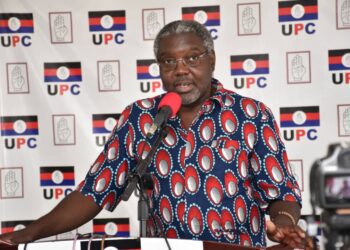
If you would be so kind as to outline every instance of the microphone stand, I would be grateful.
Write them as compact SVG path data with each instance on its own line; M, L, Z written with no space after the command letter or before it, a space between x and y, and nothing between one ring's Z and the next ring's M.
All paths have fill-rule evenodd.
M168 132L165 126L160 128L160 132L158 133L155 141L151 147L150 151L147 155L145 159L142 159L143 152L141 152L141 156L136 166L134 171L128 174L128 183L125 190L121 196L122 200L127 201L130 197L132 193L138 185L140 189L140 194L138 204L138 219L140 222L140 237L146 237L147 225L147 220L148 222L150 212L149 201L146 191L143 187L152 186L153 189L153 181L149 174L146 173L146 170L152 159L155 153L161 142L161 140L167 136Z

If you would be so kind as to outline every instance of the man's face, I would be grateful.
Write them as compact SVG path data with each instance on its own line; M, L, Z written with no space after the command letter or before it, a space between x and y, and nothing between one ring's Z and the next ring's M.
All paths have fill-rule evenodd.
M182 60L177 61L176 65L172 71L160 64L160 74L163 84L163 88L168 92L176 92L182 97L182 106L193 106L200 105L210 96L211 86L211 79L215 64L215 54L213 53L201 55L206 51L200 38L195 33L185 33L181 34L176 34L165 37L160 40L159 48L157 58L159 62L166 60L173 59L177 60L180 59L201 56L198 60L198 65L192 67L188 65Z

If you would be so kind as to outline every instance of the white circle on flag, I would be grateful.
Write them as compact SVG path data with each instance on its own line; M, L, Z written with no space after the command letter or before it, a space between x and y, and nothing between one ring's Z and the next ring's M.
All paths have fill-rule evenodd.
M303 6L299 4L296 4L292 7L291 12L292 16L296 19L299 19L303 17L305 13L305 11L304 6Z
M104 123L104 127L107 129L105 130L112 131L115 126L117 122L115 118L111 117L110 117L106 119Z
M249 73L251 73L256 70L256 64L255 60L254 60L250 58L249 58L245 60L244 59L243 66L243 70Z
M68 68L66 66L62 66L60 67L56 70L56 74L59 79L61 80L65 80L70 76L70 72Z
M12 17L10 18L9 18L8 22L8 26L11 31L16 31L20 29L21 25L21 24L20 20L16 17Z
M307 118L306 113L300 110L295 112L294 112L292 116L293 122L298 125L300 125L304 124Z
M26 227L22 224L19 224L14 227L14 231L16 231L24 229Z
M157 63L153 63L149 66L148 70L149 74L153 77L158 77L160 73L159 71L159 67Z
M64 180L64 176L62 172L58 170L56 170L52 173L51 177L52 181L56 184L61 184L63 181Z
M112 236L116 235L118 231L118 227L115 223L111 222L110 222L106 223L106 224L104 228L105 233L108 235Z
M105 248L103 249L105 250L118 250L118 248L110 246L109 246Z
M342 58L342 63L345 67L349 67L350 69L350 53L347 53L343 55Z
M194 20L202 24L205 24L207 22L208 18L207 13L205 11L201 10L197 11L194 15Z
M18 120L14 122L13 127L14 131L19 134L21 134L25 132L27 128L26 123L22 120Z
M101 22L101 26L105 29L109 29L112 28L113 24L114 24L113 17L112 17L109 15L104 15L101 19L100 24Z

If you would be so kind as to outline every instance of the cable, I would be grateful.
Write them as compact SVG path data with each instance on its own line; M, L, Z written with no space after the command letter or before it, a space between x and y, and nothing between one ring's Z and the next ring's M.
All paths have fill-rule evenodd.
M74 238L72 250L75 250L76 246L76 242L79 236L79 235L77 232Z
M91 244L94 236L91 232L91 237L89 239L88 246L87 250L91 250Z
M105 238L107 237L107 235L103 235L101 242L101 250L105 250L104 249Z

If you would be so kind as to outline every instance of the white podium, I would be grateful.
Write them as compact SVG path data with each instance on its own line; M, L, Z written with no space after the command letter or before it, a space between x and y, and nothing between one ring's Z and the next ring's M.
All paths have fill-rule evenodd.
M123 249L142 250L168 250L165 240L160 238L117 238L106 238L103 243L103 247L102 244L102 239L94 239L90 241L89 239L77 240L75 243L73 240L69 240L46 242L40 242L27 244L26 250L74 250L74 242L75 244L75 250L101 250L101 245L103 250L119 250ZM170 245L173 250L182 250L186 249L197 250L203 250L203 243L200 241L186 240L168 239ZM21 244L18 248L20 250L25 250L25 245Z
M108 238L104 239L95 239L69 240L30 243L26 245L22 244L17 247L14 247L8 250L16 249L21 250L91 250L141 250L168 250L167 244L163 238ZM168 239L170 245L172 250L255 250L260 248L245 247L231 244L194 240L172 239ZM2 249L0 245L0 250Z

